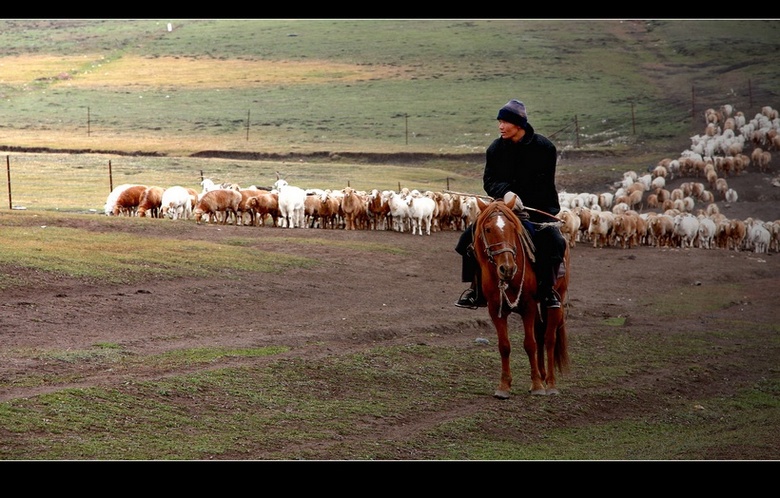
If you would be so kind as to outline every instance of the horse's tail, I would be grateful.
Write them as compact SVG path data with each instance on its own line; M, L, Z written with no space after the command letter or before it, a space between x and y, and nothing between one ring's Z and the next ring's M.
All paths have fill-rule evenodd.
M565 321L565 311L561 309L557 311L549 313L547 317L538 316L535 327L535 336L537 344L543 347L547 331L547 327L550 319L557 320L557 324L554 331L555 335L555 342L553 350L553 365L549 365L548 368L554 369L563 374L569 372L570 361L568 351L568 338Z

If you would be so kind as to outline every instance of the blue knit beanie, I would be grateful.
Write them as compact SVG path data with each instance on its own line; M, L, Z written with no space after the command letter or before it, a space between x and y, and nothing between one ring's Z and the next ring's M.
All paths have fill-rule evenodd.
M499 110L498 115L496 119L506 121L514 124L524 129L525 129L527 122L527 115L525 106L520 100L512 99Z

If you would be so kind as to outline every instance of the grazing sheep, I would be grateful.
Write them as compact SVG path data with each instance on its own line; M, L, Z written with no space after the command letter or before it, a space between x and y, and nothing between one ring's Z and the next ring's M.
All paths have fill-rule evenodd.
M155 218L160 218L161 216L162 195L165 189L155 186L147 188L142 195L137 211L138 217L146 217L148 212L150 213L150 217Z
M238 208L238 225L246 225L246 215L249 219L248 225L252 226L256 226L255 214L254 210L249 207L248 200L262 192L268 192L259 190L255 187L252 188L242 189L231 188L231 190L236 190L241 194L242 198Z
M240 192L230 189L218 189L206 192L201 198L193 212L197 224L200 224L205 214L208 215L209 219L214 218L215 222L220 219L223 225L227 223L232 214L234 226L238 224L238 210L242 197Z
M254 223L258 226L265 226L267 218L271 217L272 226L276 227L280 215L278 201L278 194L274 192L265 191L261 191L256 195L249 198L247 202L247 209L251 210L254 214Z
M104 207L104 211L107 216L111 216L115 215L114 210L116 206L119 196L126 190L131 187L139 186L137 184L123 184L113 189L108 196Z
M197 193L181 186L173 186L166 189L163 193L161 203L161 216L169 218L173 220L180 219L188 219L192 216L193 204L192 193L197 199Z
M144 185L135 185L127 188L120 193L113 209L113 215L116 216L122 215L129 216L134 216L141 201L141 198L148 187Z

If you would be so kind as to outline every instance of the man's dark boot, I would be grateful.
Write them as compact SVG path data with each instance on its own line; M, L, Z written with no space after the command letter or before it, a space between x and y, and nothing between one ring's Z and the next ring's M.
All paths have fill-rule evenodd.
M553 289L549 289L546 293L544 298L543 298L541 303L544 308L549 309L555 309L561 307L561 303L558 298L557 294Z
M470 309L478 309L478 300L477 291L474 285L473 285L467 289L463 292L458 300L455 304L458 307Z
M538 295L541 296L541 305L547 309L561 308L561 303L557 294L554 290L554 282L557 280L559 271L560 264L554 264L550 271L550 275L546 278L541 279L538 284Z
M484 305L478 291L478 284L477 280L478 265L473 253L473 249L470 245L463 256L462 263L462 282L471 282L471 286L461 294L460 298L456 301L455 305L462 308L475 309Z

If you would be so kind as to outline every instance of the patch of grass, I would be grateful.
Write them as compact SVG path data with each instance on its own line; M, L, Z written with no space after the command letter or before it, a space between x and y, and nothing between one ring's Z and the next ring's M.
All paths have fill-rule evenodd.
M273 355L288 351L291 348L283 346L274 346L272 347L250 348L243 348L239 349L231 348L197 348L176 350L150 357L145 357L133 363L137 363L163 365L173 367L203 363L208 363L215 362L224 358L251 357L260 357Z
M96 362L103 363L113 363L121 361L127 354L121 346L114 344L107 346L96 344L94 348L87 350L64 350L60 351L54 350L48 350L38 355L38 358L46 360L55 360L70 363Z
M687 315L693 312L706 312L726 308L739 301L744 295L744 289L741 285L727 284L714 284L705 286L689 286L672 289L668 292L653 297L653 305L652 310L659 316L674 316Z
M407 251L401 247L375 242L352 241L346 240L330 240L315 238L301 238L273 236L264 238L265 242L279 242L285 244L298 244L320 246L330 246L355 249L355 250L373 252L380 252L392 254L403 254Z
M24 352L15 352L15 358L26 357L47 363L60 362L102 365L113 370L123 370L129 372L134 369L152 366L165 369L209 363L215 363L227 358L248 358L269 356L288 351L287 346L277 346L254 348L197 348L172 351L158 355L146 356L132 355L121 346L112 344L107 346L99 345L87 350L39 350ZM82 377L77 374L64 375L53 372L39 372L32 369L29 374L22 377L14 376L11 380L0 379L0 385L21 387L46 386L55 386L79 381Z
M126 233L94 232L66 227L48 226L0 226L0 235L6 242L0 248L0 264L14 265L79 278L92 278L117 283L139 281L152 275L161 278L170 278L197 275L213 275L226 271L275 272L294 267L305 268L317 264L314 259L256 250L236 243L222 244L211 242L178 240L174 238L167 239ZM154 222L170 223L170 220L146 220ZM125 219L130 223L137 223L141 219Z
M777 427L778 382L775 376L739 390L737 396L701 398L694 405L671 398L662 406L646 406L646 416L611 419L606 413L602 424L578 424L578 415L644 401L641 387L627 391L608 387L620 385L621 372L579 364L566 397L517 397L505 402L489 398L498 374L498 354L491 348L447 348L411 345L377 347L362 353L338 355L316 360L280 359L260 368L227 368L124 385L116 389L75 389L0 404L0 426L4 427L7 446L0 444L0 457L16 459L197 459L259 457L266 459L318 459L317 444L328 445L328 455L340 455L345 459L586 460L702 459L717 458L720 446L739 443L741 432L752 442L756 426ZM251 356L280 353L278 348L252 348L244 350L192 350L162 355L142 361L171 362L211 362L227 356ZM365 443L345 445L342 441L377 432L387 418L421 426L402 438L362 438ZM476 403L481 407L471 415L438 421L435 416L449 403ZM672 362L684 369L695 353L682 350L674 357L659 356L659 365L644 368L667 370ZM595 375L604 377L602 395L576 396L578 382L592 383ZM656 354L634 347L623 350L623 362L637 363ZM588 358L601 347L594 336L577 345L577 351ZM570 419L559 430L545 430L545 420L550 417ZM524 366L514 369L518 392L526 382ZM767 446L753 448L772 456L774 435L766 433ZM27 445L13 445L13 441L24 435Z

